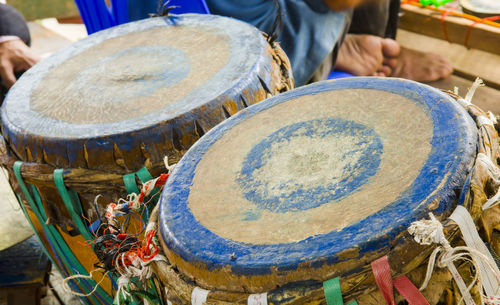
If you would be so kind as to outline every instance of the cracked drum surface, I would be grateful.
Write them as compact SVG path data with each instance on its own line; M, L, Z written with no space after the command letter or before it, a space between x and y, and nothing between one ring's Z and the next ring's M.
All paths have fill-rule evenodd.
M312 84L279 95L248 108L210 131L190 149L176 166L163 191L160 203L158 224L166 256L181 276L195 282L200 287L214 292L214 299L224 293L268 293L269 303L299 304L303 300L321 299L321 283L338 275L351 288L345 292L348 299L370 289L365 282L371 261L388 254L396 265L394 272L402 272L421 251L405 231L411 222L426 217L431 210L441 220L451 215L476 156L477 128L465 110L448 95L428 86L402 79L356 77Z
M174 160L179 158L198 138L218 123L246 107L279 92L285 91L293 86L287 58L277 45L270 46L263 35L254 27L233 19L216 16L190 14L165 18L159 17L123 25L97 33L62 50L29 70L10 91L2 107L2 126L5 139L21 160L50 164L57 167L80 167L115 171L124 170L137 170L148 160L153 163L160 161L166 153Z

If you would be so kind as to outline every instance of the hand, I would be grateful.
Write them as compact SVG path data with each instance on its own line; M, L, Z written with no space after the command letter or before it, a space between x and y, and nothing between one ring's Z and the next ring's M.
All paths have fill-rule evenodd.
M21 39L14 39L16 40L11 40L0 43L0 77L4 86L8 89L17 81L14 73L28 70L32 66L40 60L40 57L33 52Z

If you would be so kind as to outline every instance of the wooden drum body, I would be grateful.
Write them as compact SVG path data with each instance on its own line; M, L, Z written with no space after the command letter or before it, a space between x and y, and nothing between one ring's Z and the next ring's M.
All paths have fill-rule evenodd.
M137 192L137 185L165 171L164 156L172 163L177 161L195 141L217 124L241 110L270 96L293 88L293 80L288 59L276 43L269 44L264 35L250 25L229 18L207 15L186 14L181 16L159 17L126 24L97 33L62 50L28 70L9 92L1 108L2 130L6 145L2 145L2 164L9 170L12 186L27 208L27 213L53 260L65 274L85 273L93 269L94 260L91 247L87 243L93 239L92 228L88 225L97 221L104 211L104 203L114 202L129 192ZM108 280L87 300L93 303L111 303L112 283ZM78 285L82 291L90 291L95 281L82 281ZM103 196L95 207L94 199L99 194Z

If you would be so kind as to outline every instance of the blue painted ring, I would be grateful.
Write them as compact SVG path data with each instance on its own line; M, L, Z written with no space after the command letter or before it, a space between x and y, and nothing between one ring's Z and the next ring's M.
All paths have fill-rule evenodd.
M181 271L205 286L240 291L265 291L288 282L327 278L339 273L338 265L350 263L345 275L367 264L367 259L384 254L402 240L395 240L413 221L423 218L431 211L442 219L451 213L475 157L477 134L475 124L463 108L447 95L429 86L401 79L359 77L318 83L281 94L249 108L219 125L204 136L191 148L177 165L162 193L159 220L161 235L167 256ZM340 139L344 144L336 158L347 178L337 177L329 178L332 183L314 185L302 178L280 180L284 170L295 164L280 165L279 154L285 154L296 138L313 143L317 137L328 139L320 145ZM329 226L336 228L317 234L308 234L316 224L307 222L306 216L316 211L342 215L341 202L367 191L384 170L397 188L372 190L369 197L374 201L388 193L395 192L389 201L360 219L350 215L353 220L342 225L323 223L317 231ZM404 176L411 176L411 172L391 173L391 164L405 164L419 158L423 161L411 170L415 175L404 188ZM406 139L409 147L429 147L421 157L418 151L397 155L406 147L388 147L389 137ZM347 95L349 102L343 112L348 118L328 113L328 108L315 110L323 104L338 110ZM370 202L359 202L349 207L361 214L370 207ZM379 126L369 126L374 119L397 129L385 130ZM294 107L315 113L320 119L309 120L307 111L295 114ZM283 226L270 222L261 219L283 220ZM277 232L290 225L287 235ZM376 118L373 112L388 108ZM314 161L307 164L306 171L315 166ZM230 211L233 205L246 211ZM421 118L420 122L412 122L407 118ZM226 173L231 178L226 181L220 172ZM274 167L282 170L267 175ZM254 228L263 234L252 236ZM428 130L418 130L419 126L429 126ZM415 126L416 130L408 130L407 126ZM354 155L355 161L345 161ZM308 177L316 177L314 170ZM225 229L219 223L228 223ZM319 212L313 217L322 217Z

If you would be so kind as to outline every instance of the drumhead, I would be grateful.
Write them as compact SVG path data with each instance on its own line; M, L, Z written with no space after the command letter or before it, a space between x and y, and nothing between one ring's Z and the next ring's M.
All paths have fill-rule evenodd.
M488 16L495 16L500 14L500 3L496 0L460 0L460 4L466 11L474 14L478 14Z
M431 87L407 80L397 79L360 77L313 84L279 95L247 109L216 127L196 143L177 165L162 194L159 221L162 240L169 260L184 274L203 287L255 292L267 291L290 282L325 280L334 276L351 273L392 249L411 222L424 217L431 211L437 216L443 218L451 214L475 157L477 130L469 115L449 96Z
M181 16L159 17L126 24L99 32L68 47L41 62L25 73L10 91L2 107L2 120L5 137L23 160L42 162L63 167L98 167L122 157L128 167L134 167L134 159L144 155L146 159L155 153L157 145L183 150L182 144L192 134L205 132L227 116L234 114L246 101L251 105L262 86L271 92L272 82L270 45L256 28L234 19L210 15L185 14ZM91 151L99 151L101 164L93 164ZM210 116L214 109L221 113L221 119ZM229 99L233 106L221 105ZM144 165L138 162L136 169Z

